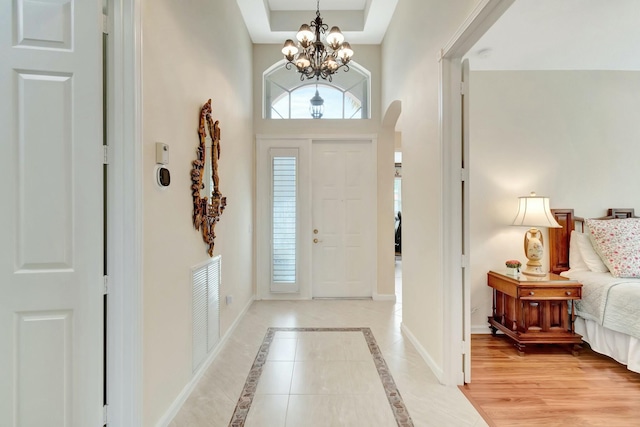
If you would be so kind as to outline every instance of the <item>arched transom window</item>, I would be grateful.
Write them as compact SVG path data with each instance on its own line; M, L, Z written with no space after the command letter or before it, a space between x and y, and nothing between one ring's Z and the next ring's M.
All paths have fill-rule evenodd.
M268 119L370 119L369 105L370 93L370 73L351 61L349 72L340 72L333 76L333 82L310 80L301 81L297 72L285 69L282 60L264 72L264 117Z

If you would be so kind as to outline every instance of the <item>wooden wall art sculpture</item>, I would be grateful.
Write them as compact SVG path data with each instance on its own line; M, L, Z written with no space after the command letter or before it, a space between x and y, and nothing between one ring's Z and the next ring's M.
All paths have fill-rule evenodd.
M219 187L218 164L221 150L220 143L220 133L219 122L212 119L211 99L209 99L201 109L198 133L199 137L199 144L197 148L197 158L192 163L191 177L192 181L193 213L193 224L196 230L201 230L203 239L208 246L208 253L212 258L214 249L215 226L226 206L226 197L223 197Z

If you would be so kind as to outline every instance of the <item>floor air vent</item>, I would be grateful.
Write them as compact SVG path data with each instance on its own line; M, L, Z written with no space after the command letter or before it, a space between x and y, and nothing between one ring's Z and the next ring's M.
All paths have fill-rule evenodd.
M221 256L219 255L207 262L192 268L193 315L192 345L193 353L193 371L195 372L205 359L208 353L213 349L220 339L219 326L219 314L220 304L219 291L221 279Z

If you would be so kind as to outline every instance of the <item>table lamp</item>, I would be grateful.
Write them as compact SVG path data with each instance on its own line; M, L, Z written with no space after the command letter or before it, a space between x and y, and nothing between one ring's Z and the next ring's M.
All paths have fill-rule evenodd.
M528 196L519 197L519 207L517 215L512 224L518 226L527 226L532 227L525 233L524 240L524 246L525 254L528 259L526 266L521 273L532 276L545 276L546 274L543 270L541 260L544 254L543 238L541 230L537 227L558 228L563 228L554 218L550 211L549 204L549 197L537 196L534 191Z

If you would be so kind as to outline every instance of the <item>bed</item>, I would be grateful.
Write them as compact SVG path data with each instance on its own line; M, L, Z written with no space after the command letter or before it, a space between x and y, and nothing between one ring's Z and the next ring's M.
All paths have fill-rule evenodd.
M594 219L586 219L575 217L572 209L551 209L554 216L563 229L549 229L550 268L552 272L578 281L583 284L581 300L575 302L576 317L574 322L575 332L581 334L594 351L606 355L623 364L630 370L640 373L640 249L640 219L634 216L634 209L609 209L606 217ZM623 242L624 250L618 251L619 247L613 244L618 237ZM612 220L631 219L630 221L614 221Z

